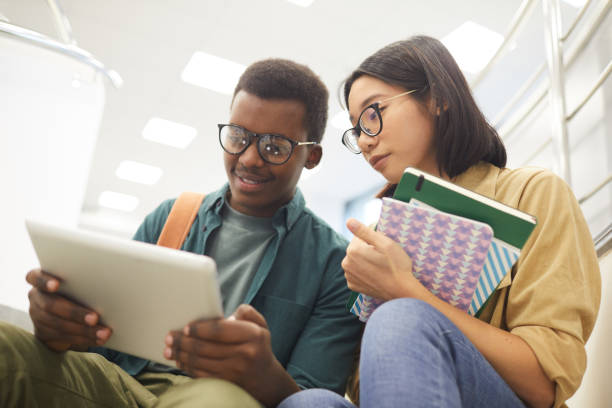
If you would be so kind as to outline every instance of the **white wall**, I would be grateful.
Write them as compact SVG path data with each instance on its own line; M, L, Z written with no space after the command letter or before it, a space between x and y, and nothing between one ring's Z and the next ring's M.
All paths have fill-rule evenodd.
M93 150L104 106L105 95L102 80L93 69L65 56L4 36L0 35L0 121L1 125L0 142L0 250L0 303L24 310L28 307L27 293L28 287L24 280L27 271L38 264L24 226L24 217L40 218L63 225L76 226L83 200Z

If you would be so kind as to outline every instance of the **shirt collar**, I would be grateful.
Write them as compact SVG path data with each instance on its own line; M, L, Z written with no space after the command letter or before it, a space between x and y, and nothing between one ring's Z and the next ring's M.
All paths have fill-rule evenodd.
M479 162L458 176L453 181L453 183L477 193L491 198L495 196L497 181L501 169L487 162Z
M451 181L455 184L487 197L494 197L498 177L501 169L487 162L482 162L482 161L469 168L464 172ZM397 184L388 183L376 194L376 198L390 197L394 194Z
M305 200L299 188L296 187L296 191L290 202L280 208L273 216L273 225L283 225L288 230L290 230L303 212L305 205ZM208 195L205 205L205 211L207 212L212 210L218 215L220 215L221 210L226 201L227 193L229 189L229 183L226 183L222 188Z

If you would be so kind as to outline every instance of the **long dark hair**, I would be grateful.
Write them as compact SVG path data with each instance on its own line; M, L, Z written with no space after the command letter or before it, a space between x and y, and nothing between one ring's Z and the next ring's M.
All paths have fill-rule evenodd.
M361 64L344 82L344 100L348 109L348 99L352 85L361 76L368 75L408 90L419 90L410 95L425 107L432 102L435 113L434 118L434 139L437 163L440 171L453 178L480 161L485 161L500 167L505 167L507 157L505 148L496 130L488 123L476 104L466 80L454 59L444 45L436 39L425 36L415 36L406 40L395 42L386 46L364 60Z

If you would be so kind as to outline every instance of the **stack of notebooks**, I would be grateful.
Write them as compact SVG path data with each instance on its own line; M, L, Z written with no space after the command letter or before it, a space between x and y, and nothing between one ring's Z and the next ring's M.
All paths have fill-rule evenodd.
M407 168L392 198L384 198L377 229L400 244L411 258L414 276L435 295L450 304L474 316L478 316L487 300L494 292L497 286L519 258L521 249L536 225L535 217L414 168ZM366 295L353 292L346 306L363 321L367 321L370 315L383 301Z

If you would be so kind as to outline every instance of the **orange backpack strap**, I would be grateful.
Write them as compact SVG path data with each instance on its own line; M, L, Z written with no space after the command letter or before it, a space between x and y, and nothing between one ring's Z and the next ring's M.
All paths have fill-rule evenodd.
M180 249L191 228L205 195L200 193L188 192L183 192L176 200L170 212L157 242L157 245L176 249Z

